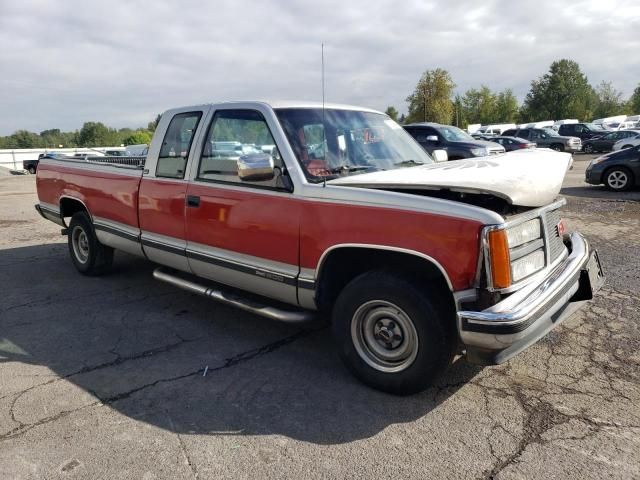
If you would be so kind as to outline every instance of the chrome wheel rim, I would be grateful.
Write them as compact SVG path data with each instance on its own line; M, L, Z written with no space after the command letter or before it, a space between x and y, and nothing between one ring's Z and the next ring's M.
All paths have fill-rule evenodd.
M584 148L585 153L591 153L593 150L592 146L590 145L586 145Z
M72 232L72 245L75 257L79 262L83 264L87 262L89 257L89 242L86 233L82 227L76 225Z
M418 352L418 336L413 322L407 313L393 303L383 300L374 300L365 303L358 308L352 317L351 328L352 341L360 357L370 366L377 370L384 372L397 372L407 369L414 361Z
M607 176L607 180L610 187L614 189L621 189L625 187L628 181L628 177L626 173L619 170L617 170L612 172Z

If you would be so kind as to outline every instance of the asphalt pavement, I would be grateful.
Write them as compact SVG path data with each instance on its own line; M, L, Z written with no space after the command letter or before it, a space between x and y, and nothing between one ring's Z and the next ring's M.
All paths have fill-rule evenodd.
M339 361L326 325L321 322L298 327L273 322L181 291L152 279L153 264L117 252L113 274L87 279L73 269L60 228L36 215L35 177L0 177L0 479L45 479L373 478L629 479L640 475L640 191L617 194L582 183L587 156L577 154L574 169L567 174L563 191L568 201L563 214L570 228L582 231L599 251L608 280L594 301L526 352L500 367L478 368L459 358L433 388L412 397L395 397L369 389L352 378Z

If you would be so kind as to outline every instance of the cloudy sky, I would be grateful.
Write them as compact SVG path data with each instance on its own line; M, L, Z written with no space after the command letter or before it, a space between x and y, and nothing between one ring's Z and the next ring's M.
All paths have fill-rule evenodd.
M441 67L450 71L460 93L484 83L494 89L512 88L521 100L527 92L530 81L546 72L553 59L566 58L577 60L593 85L608 79L628 97L640 80L640 0L565 0L401 1L342 0L315 2L297 0L265 1L163 1L0 0L0 136L22 128L38 132L46 128L77 129L86 121L101 121L113 127L144 126L158 113L170 107L220 100L263 98L321 100L321 42L325 42L326 92L328 101L358 104L383 110L390 104L405 113L405 100L424 70Z

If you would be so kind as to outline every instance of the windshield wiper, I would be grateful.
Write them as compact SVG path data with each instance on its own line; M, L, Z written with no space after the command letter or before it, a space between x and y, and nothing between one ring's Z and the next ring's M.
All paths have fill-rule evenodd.
M366 170L374 168L376 167L371 166L354 166L346 165L346 164L329 170L330 173L334 173L351 172Z
M412 165L424 165L424 162L417 161L413 159L407 159L409 160L405 160L398 162L394 163L395 166Z

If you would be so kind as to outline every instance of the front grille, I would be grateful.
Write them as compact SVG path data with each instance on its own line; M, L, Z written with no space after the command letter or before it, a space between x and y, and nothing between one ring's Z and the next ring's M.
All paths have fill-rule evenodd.
M552 263L563 254L565 250L565 246L558 230L558 225L561 219L559 210L554 210L545 213L543 216L545 235L545 241L548 247L549 255L548 265Z
M505 150L503 149L489 149L489 155L496 155L500 154L505 153Z

